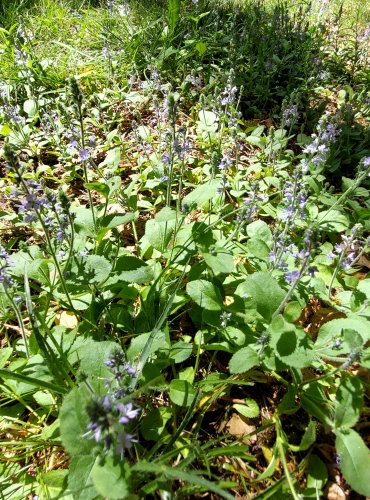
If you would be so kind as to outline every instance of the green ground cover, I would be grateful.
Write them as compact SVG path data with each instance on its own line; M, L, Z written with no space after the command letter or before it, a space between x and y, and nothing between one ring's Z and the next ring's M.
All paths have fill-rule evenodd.
M170 0L88 1L27 0L3 2L0 7L0 398L0 492L3 499L267 498L362 498L370 495L368 478L370 330L370 130L370 5L366 1L318 2Z

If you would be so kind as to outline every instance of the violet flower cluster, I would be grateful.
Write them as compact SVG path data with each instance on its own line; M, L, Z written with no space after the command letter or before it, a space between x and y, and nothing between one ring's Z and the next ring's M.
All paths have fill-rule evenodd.
M86 410L89 418L89 422L87 426L88 432L84 435L102 445L106 454L110 449L123 460L124 455L126 450L132 448L133 443L137 442L135 435L128 432L128 428L138 416L140 412L140 408L134 405L131 401L126 402L129 395L127 392L131 379L136 374L136 369L126 361L124 355L121 351L117 350L111 354L105 364L112 373L112 377L106 379L107 394L103 396L98 396L86 406Z
M349 235L341 235L341 242L336 244L332 252L328 253L328 257L332 259L338 259L337 267L343 270L347 270L351 268L355 263L358 259L360 253L362 253L364 249L360 238L362 230L363 229L361 224L356 224L352 229ZM367 246L370 242L366 240L365 246Z
M248 222L252 222L257 219L259 211L260 204L265 201L265 197L259 193L259 183L256 181L252 182L250 191L247 197L245 197L243 201L244 201L243 210L239 213L237 218L239 222L244 221Z
M334 117L332 121L323 122L318 125L318 133L311 136L313 140L302 151L309 156L309 163L313 165L317 168L323 165L329 157L331 145L335 142L340 133L340 131Z
M12 263L9 257L9 255L6 251L5 248L0 245L0 283L4 288L6 291L14 285L14 282L11 276L9 271L12 266Z
M282 116L283 120L283 123L285 127L289 127L293 125L297 122L299 118L299 114L297 105L295 104L291 104L287 107L286 107L284 111Z
M232 71L229 77L227 85L221 93L220 103L222 110L223 119L232 133L236 132L238 121L241 117L241 113L237 109L237 99L238 87L232 83L234 77L234 73ZM218 114L216 109L217 116Z
M283 196L282 201L283 209L280 217L291 230L295 227L295 220L298 218L302 220L306 219L306 214L307 194L305 189L304 178L307 168L307 164L303 162L295 168L295 169L292 175L292 181L287 181L284 183Z

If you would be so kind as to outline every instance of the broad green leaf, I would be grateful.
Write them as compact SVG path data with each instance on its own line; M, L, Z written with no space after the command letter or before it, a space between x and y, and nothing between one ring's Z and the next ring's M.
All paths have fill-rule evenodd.
M263 145L263 140L259 137L251 135L245 138L245 139L247 143L260 147L264 146Z
M305 411L309 414L315 417L323 423L327 425L328 427L332 427L333 404L326 396L321 386L318 382L313 382L305 386L304 390L301 394L301 404Z
M220 187L221 183L219 179L215 179L206 184L203 184L197 187L191 192L185 196L182 202L182 206L188 206L190 210L197 208L201 208L207 203L211 200L216 198Z
M358 493L365 496L370 496L370 483L369 479L370 463L370 459L369 450L364 442L358 433L351 429L342 429L337 431L336 436L336 446L337 452L340 458L340 467L345 479L352 488Z
M97 460L94 465L91 472L93 483L96 489L101 495L108 500L119 500L125 498L129 492L127 483L124 474L124 468L123 463L118 459L114 459L111 455L107 455L103 461Z
M66 491L67 487L68 477L68 469L60 469L56 470L51 470L45 473L41 474L43 489L41 487L37 494L42 498L43 493L49 496L46 498L61 498L61 497L65 500L73 500L73 496Z
M249 297L256 306L257 310L267 321L271 321L272 316L276 310L277 310L285 296L285 292L281 288L269 272L256 272L256 273L249 275L246 280L237 287L235 294L244 298Z
M271 231L269 227L265 222L261 220L256 220L258 221L254 221L247 226L246 230L248 235L251 239L256 238L263 241L268 244L272 241L272 235Z
M100 165L100 167L106 166L109 170L109 172L114 173L115 171L119 166L119 165L121 158L121 151L120 147L115 147L115 148L108 150L107 155L105 159Z
M142 284L150 281L154 278L154 274L152 268L148 266L145 262L138 258L134 256L125 255L118 258L115 265L113 276L106 284L109 285L117 280L132 283Z
M287 321L293 323L298 320L300 316L302 311L302 308L298 301L293 301L288 304L284 310L283 316Z
M109 186L105 183L94 181L96 182L85 183L84 186L86 189L93 190L104 196L106 198L108 198L110 189L109 190Z
M343 374L336 393L335 406L335 428L346 427L352 427L359 421L363 403L363 395L364 391L362 383L358 377L347 374Z
M162 406L164 407L155 408L142 419L141 424L141 433L146 440L150 440L157 441L160 437L164 431L167 423L172 417L172 412L170 408Z
M204 127L208 127L214 124L217 120L217 116L214 112L206 110L200 110L198 116L199 121Z
M126 224L136 219L136 217L135 213L129 212L128 213L120 214L118 213L107 215L103 217L98 220L99 226L103 229L109 229L114 228L120 225Z
M269 255L270 251L269 247L263 240L255 238L253 238L247 241L246 247L248 254L249 254L262 260L266 260Z
M258 417L260 412L257 402L253 399L248 398L244 400L244 404L240 404L238 403L233 405L233 408L239 413L245 417L250 418L254 418Z
M337 210L328 210L319 212L318 217L318 222L320 230L329 231L342 232L346 230L349 226L349 222L347 216L341 212Z
M370 340L370 321L360 317L356 318L351 317L347 318L334 319L322 325L318 333L314 348L320 353L331 356L338 356L349 353L352 349L361 346L361 340L364 343ZM340 345L336 346L336 340L340 339ZM352 333L347 335L346 331L352 331Z
M52 409L55 404L55 400L51 394L49 393L51 392L43 391L37 391L37 392L33 394L33 397L38 404L43 408L49 411Z
M188 382L184 380L175 379L171 381L169 388L169 392L170 398L172 402L179 406L188 407L192 404L196 395L196 392L193 386Z
M149 127L148 127L144 125L140 125L136 130L137 135L144 141L148 141L151 135Z
M101 255L89 255L86 257L80 258L76 258L72 267L70 276L68 276L68 282L72 282L74 286L90 284L98 284L103 282L108 278L112 268L111 262Z
M95 237L95 231L94 222L91 210L83 206L79 206L70 210L75 215L75 219L74 223L75 227L77 233L82 236L86 236Z
M169 357L174 363L180 363L184 361L189 358L192 354L193 350L193 344L182 341L178 341L172 345L170 350Z
M311 490L312 488L314 494L314 498L320 498L322 489L324 488L327 481L328 477L327 469L323 461L316 455L312 454L310 457L310 461L308 469L307 482L307 489Z
M104 382L103 378L108 376L110 372L105 363L108 359L111 353L117 350L120 350L119 346L114 341L102 341L98 342L91 339L92 338L87 338L85 342L79 347L77 352L80 363L79 373L87 375L97 378L100 382Z
M88 432L87 426L89 421L86 411L86 406L91 400L91 394L86 385L82 385L72 389L70 393L65 397L59 413L61 439L64 447L69 454L77 457L83 455L87 455L91 454L95 444L93 440L81 437Z
M33 99L26 99L28 100L24 101L23 108L26 114L30 117L34 117L37 111L37 102Z
M221 311L223 304L221 294L219 290L212 282L205 280L196 280L188 283L186 287L187 292L194 302L200 306L204 309L214 311Z
M176 212L166 207L160 211L154 219L151 219L146 222L145 231L145 237L149 242L152 247L161 252L165 251L169 245L174 234L175 228L178 223Z
M299 369L310 366L314 358L314 352L312 348L312 343L309 337L303 330L296 327L292 324L287 322L282 316L278 316L271 324L269 328L270 336L271 336L269 345L273 350L275 354L284 365Z
M241 349L234 354L230 360L229 365L229 369L231 374L243 373L249 370L254 367L259 365L259 357L256 351L251 347L248 346Z
M92 477L92 470L98 458L91 454L92 455L78 455L72 458L69 469L68 482L69 488L73 495L74 500L95 500L98 494L93 484Z
M232 254L225 250L219 249L215 254L205 253L201 253L207 265L212 271L216 276L222 274L230 274L234 269L234 263Z

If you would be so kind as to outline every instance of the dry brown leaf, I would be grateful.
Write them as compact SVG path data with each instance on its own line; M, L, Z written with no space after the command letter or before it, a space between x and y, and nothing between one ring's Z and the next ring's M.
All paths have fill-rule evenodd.
M346 500L346 496L344 492L340 486L338 484L334 483L330 483L327 489L327 494L326 498L329 500Z
M244 437L256 431L256 427L248 422L248 420L242 417L236 413L234 413L226 424L226 432L237 437ZM255 435L250 437L249 441L254 441L257 439Z
M56 325L64 326L64 327L72 329L76 327L78 324L78 320L77 318L72 312L68 311L62 311L56 315L55 322Z

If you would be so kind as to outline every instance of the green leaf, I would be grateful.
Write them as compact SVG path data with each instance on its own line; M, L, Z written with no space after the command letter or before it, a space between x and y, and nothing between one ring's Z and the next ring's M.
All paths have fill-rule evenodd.
M278 316L271 324L269 328L271 336L269 345L273 350L275 354L286 366L300 369L306 367L310 366L314 358L314 352L312 348L312 342L306 333L301 329L299 329L292 324L287 322L282 316Z
M214 112L206 110L200 110L198 116L199 122L206 128L210 126L211 126L217 122L217 116Z
M60 469L58 470L51 470L45 473L41 474L44 493L47 498L62 498L66 500L73 500L73 497L66 492L67 485L68 469Z
M302 311L302 307L301 306L297 301L293 301L288 304L285 309L283 315L284 317L287 321L292 323L298 320L300 316Z
M82 236L86 236L95 237L95 229L94 222L91 210L83 206L79 206L70 211L75 215L75 219L74 223L75 227L77 233Z
M258 311L267 321L271 321L272 316L276 310L277 310L285 296L285 292L281 288L269 272L257 272L247 277L248 278L243 283L239 284L235 292L235 294L245 298L247 295L255 305Z
M68 482L69 488L73 495L73 500L92 500L96 499L97 493L92 481L92 470L97 458L93 455L79 455L72 458L69 469Z
M169 357L174 363L180 363L184 361L189 358L192 354L193 350L193 344L182 341L178 341L172 345L170 350Z
M262 240L255 238L248 240L246 247L248 254L249 254L262 260L266 260L269 255L270 251L270 249L268 245Z
M109 170L109 172L113 173L119 166L119 165L121 158L121 152L120 147L115 147L115 148L108 150L107 155L105 159L100 165L100 167L107 166Z
M116 342L110 341L103 341L97 342L89 338L81 345L80 345L77 352L80 363L79 373L100 379L108 376L110 372L105 363L112 352L120 349ZM105 380L99 380L103 382Z
M173 32L179 20L180 16L180 8L181 0L169 0L168 7L168 11L169 27L171 32Z
M160 407L154 409L142 419L141 424L141 433L146 440L150 440L157 441L160 437L164 431L167 423L172 417L172 412L170 408L166 407Z
M248 236L252 239L256 238L257 239L261 240L268 244L270 244L272 240L272 235L271 231L269 227L264 221L258 220L254 221L248 225L246 229Z
M13 352L13 349L10 347L3 347L0 351L0 368L3 368L8 360L11 356Z
M188 382L184 380L175 379L171 381L169 388L169 392L170 398L172 402L179 406L188 407L192 404L196 395L196 392L193 386Z
M168 207L164 207L157 215L155 219L151 219L146 222L145 231L145 237L149 242L152 247L161 252L165 251L169 245L174 234L175 228L178 223L176 212Z
M110 190L108 185L105 183L99 182L94 182L86 183L85 182L84 187L90 190L93 190L97 192L106 198L108 198Z
M99 219L98 222L99 226L104 229L109 229L114 228L120 225L126 224L136 219L136 215L131 212L127 212L129 213L120 214L118 213L107 215Z
M37 102L33 99L26 99L28 100L24 101L23 108L26 114L30 117L34 117L37 111Z
M91 472L93 483L97 491L105 498L109 500L119 500L125 498L129 492L127 483L125 477L125 472L123 463L109 455L105 457L103 463L99 460L95 462Z
M260 410L259 412L259 407L256 401L252 399L248 398L244 400L246 402L243 404L234 404L233 407L239 413L245 417L250 418L255 418L259 416Z
M86 257L76 258L71 269L71 273L68 277L68 283L72 283L76 287L80 285L97 284L104 282L108 278L112 268L111 263L104 257L100 255L89 255Z
M329 427L333 425L331 420L333 411L332 404L325 395L320 383L316 382L305 385L304 391L301 394L301 404L305 411L316 418Z
M343 374L336 394L335 405L335 428L346 427L353 427L358 421L362 410L364 389L362 383L358 377L347 374Z
M112 278L107 282L107 285L116 280L125 282L141 284L146 283L150 281L154 278L154 274L152 268L148 266L145 262L138 258L134 256L125 255L118 258L115 265L114 274Z
M318 333L314 348L320 353L331 356L335 356L347 354L353 349L370 340L370 322L364 318L352 318L345 318L335 319L322 325ZM335 342L337 339L341 339L341 345L336 347ZM352 331L351 335L347 335L346 331Z
M314 494L314 498L318 498L322 496L320 494L328 479L327 469L323 461L316 455L312 454L310 457L310 461L308 469L307 482L307 489L312 489Z
M342 429L337 431L336 436L336 446L337 452L340 458L340 467L345 479L353 489L353 490L362 495L366 496L370 496L370 483L369 479L370 463L370 457L368 448L358 433L351 429Z
M199 56L202 57L205 53L207 49L207 45L202 41L198 41L195 47L198 52Z
M249 370L254 367L259 365L259 357L255 350L252 347L248 346L241 349L234 354L230 360L229 365L229 369L231 374L243 373Z
M347 216L341 212L337 210L328 210L319 212L318 217L318 225L321 230L328 231L342 232L346 230L349 226L349 222Z
M60 423L60 432L63 445L67 452L72 456L87 455L91 454L95 444L93 440L81 437L88 431L87 427L89 420L86 410L86 406L91 400L91 394L86 385L82 385L72 389L70 393L66 396L61 407L59 415Z
M207 310L216 311L221 311L223 304L221 294L219 290L212 282L205 280L196 280L188 283L186 287L186 290L188 294L196 304Z
M316 425L315 421L311 420L310 421L301 440L301 443L297 446L289 444L289 448L295 452L308 450L315 442L316 440Z
M201 208L208 202L213 199L217 197L219 187L221 186L220 180L215 179L206 184L203 184L195 188L195 189L183 198L182 205L184 206L188 205L190 209Z
M216 276L222 274L230 274L234 269L234 263L232 254L223 249L218 249L215 254L205 253L201 253L207 265L213 272Z
M135 362L140 357L146 346L149 340L152 338L150 350L146 355L150 356L160 349L169 350L169 345L166 339L165 333L161 331L156 331L153 338L151 337L153 332L141 334L132 340L130 345L127 351L127 356L130 361Z

